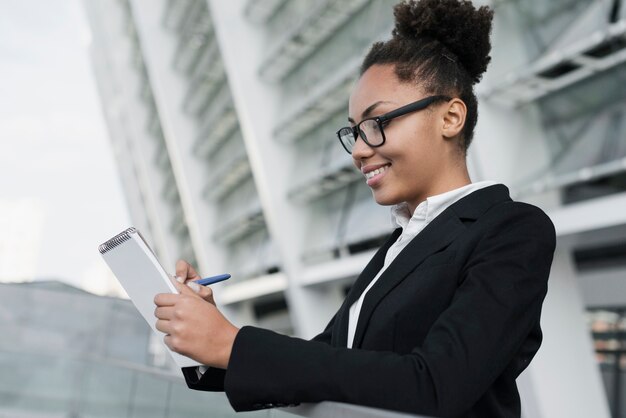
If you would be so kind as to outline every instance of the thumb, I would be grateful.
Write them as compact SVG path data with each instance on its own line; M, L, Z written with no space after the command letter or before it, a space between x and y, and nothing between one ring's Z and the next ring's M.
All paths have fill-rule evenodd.
M195 292L186 284L179 283L176 279L172 278L170 278L170 279L179 293L179 294L183 295L199 297L196 292Z

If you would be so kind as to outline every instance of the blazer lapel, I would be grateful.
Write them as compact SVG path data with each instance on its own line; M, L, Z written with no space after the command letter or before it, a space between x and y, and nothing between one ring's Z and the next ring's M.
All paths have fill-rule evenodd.
M396 241L402 232L402 228L396 228L389 238L384 244L376 253L370 262L366 266L355 282L347 296L347 302L349 306L355 301L356 301L367 286L384 265L384 261L388 250Z
M364 333L370 318L375 308L385 295L401 282L428 256L444 248L466 229L463 224L453 212L449 211L444 216L444 212L431 222L405 247L369 291L365 297L361 309L353 343L354 348L360 347Z
M397 239L402 232L402 228L397 228L375 254L358 277L349 292L344 302L340 308L331 339L331 346L346 346L349 314L349 309L353 302L356 301L367 286L380 270L384 264L384 260L388 249Z
M430 255L446 247L467 228L462 220L474 221L489 208L495 204L510 199L507 187L501 184L497 184L476 191L456 202L445 210L423 229L400 253L366 295L361 309L353 343L353 348L359 348L369 321L374 310L380 301L396 286L401 282L420 264ZM358 291L348 301L348 305L344 306L343 313L345 317L345 338L342 334L343 344L347 342L347 320L350 305L359 297L367 285L378 272L382 266L382 260L367 273L369 278L365 284L359 283ZM392 245L386 242L386 248L381 256L383 261L387 250Z

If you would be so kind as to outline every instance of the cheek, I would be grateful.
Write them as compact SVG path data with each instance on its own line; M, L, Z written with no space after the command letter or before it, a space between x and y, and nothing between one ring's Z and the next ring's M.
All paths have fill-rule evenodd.
M428 161L431 151L421 145L416 144L415 146L405 148L402 153L397 155L394 163L395 169L395 173L399 178L399 180L408 180L414 177L416 173L422 172L425 167L430 165Z
M418 170L435 165L441 152L441 150L431 129L422 129L414 131L410 141L405 148L405 158L414 169Z
M434 144L435 133L432 124L427 120L419 120L412 124L401 125L391 131L387 137L388 142L393 146L395 153L399 153L408 154L417 151L422 154L431 149Z
M417 144L411 149L406 149L404 153L396 158L393 165L393 177L389 177L394 183L396 192L412 194L416 187L421 188L424 183L428 183L433 177L437 173L438 167L437 161L434 157L435 150L433 150L431 145Z
M406 176L410 177L412 173L416 173L423 172L425 168L429 169L436 164L437 156L441 151L436 140L436 133L432 122L428 119L424 119L412 125L404 125L394 126L387 134L385 146L378 149L378 152L393 162L396 167L396 174L401 177Z

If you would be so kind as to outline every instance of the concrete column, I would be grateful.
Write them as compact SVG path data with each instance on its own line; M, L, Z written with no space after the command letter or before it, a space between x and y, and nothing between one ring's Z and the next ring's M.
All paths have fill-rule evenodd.
M138 179L142 189L147 211L146 215L150 219L153 235L152 242L162 262L166 264L171 264L173 255L176 251L173 236L169 230L168 223L172 216L170 208L166 206L160 196L164 181L164 173L155 166L154 157L157 151L155 140L150 137L146 129L147 123L147 111L145 105L140 102L139 94L141 80L131 60L131 48L130 41L124 31L122 19L110 23L118 28L112 41L117 45L109 50L117 51L111 58L115 63L113 70L117 83L120 87L120 105L114 109L118 126L127 144L129 153L127 163L135 165ZM118 17L124 12L119 10ZM141 213L134 216L140 217Z
M199 264L198 269L205 275L219 274L223 272L224 257L222 248L214 244L211 239L211 234L215 227L214 223L215 217L213 209L202 196L203 186L216 179L209 176L209 169L202 160L196 157L192 151L196 133L194 120L182 111L181 105L186 89L186 80L179 75L171 65L176 48L175 37L162 26L163 13L167 2L162 0L131 0L134 18L144 55L154 97L159 114L164 137L180 196L184 214L195 254Z
M244 0L208 0L209 5L222 55L257 189L271 237L275 241L282 260L282 266L288 278L287 299L296 334L306 338L321 332L341 301L340 289L333 287L304 288L298 281L303 267L300 259L301 245L305 238L304 231L305 219L301 210L286 198L289 175L288 163L296 158L288 147L277 143L271 135L281 108L278 98L277 86L267 84L258 78L258 68L266 52L259 29L245 20L243 14Z
M527 370L518 378L525 417L548 418L552 417L589 418L609 418L610 414L597 363L591 338L591 330L587 328L584 315L585 308L569 250L563 246L558 246L552 267L548 294L544 303L541 323L544 334L544 340L541 348Z
M522 403L523 416L530 418L573 417L609 417L609 412L597 363L594 357L591 335L584 317L585 306L582 299L576 272L572 264L570 251L562 239L564 228L559 212L560 200L557 190L530 197L529 202L544 208L552 217L557 227L558 245L551 271L548 294L544 303L541 323L544 334L544 341L539 351L527 370L519 377L518 382ZM506 107L500 103L479 99L479 120L476 134L472 161L481 177L472 180L490 179L502 182L512 187L523 183L549 165L550 158L539 107L533 103L520 107ZM527 65L528 58L522 35L519 16L507 14L503 12L496 15L492 40L494 47L501 55L495 58L481 85L476 88L478 92L508 76L510 72Z

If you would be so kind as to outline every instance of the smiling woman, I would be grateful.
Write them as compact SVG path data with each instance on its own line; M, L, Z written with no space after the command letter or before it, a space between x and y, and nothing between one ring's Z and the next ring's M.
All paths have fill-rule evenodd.
M366 175L385 166L384 171L366 180L378 204L391 205L406 201L412 214L418 204L427 198L469 184L469 178L463 156L457 147L466 116L466 107L460 99L450 99L443 95L429 96L423 111L410 113L390 120L385 116L398 108L428 94L420 85L407 85L395 76L395 66L388 64L371 66L363 73L354 90L350 100L350 113L361 117L372 114L382 114L374 119L363 119L357 127L370 120L382 120L387 122L380 124L377 135L381 138L389 137L389 141L379 141L375 147L357 139L352 149L352 157L357 168ZM363 132L359 132L359 138L363 138ZM372 108L371 103L377 104Z
M521 404L515 381L539 349L542 338L539 320L556 242L554 228L549 218L537 207L511 200L507 186L490 181L471 182L465 160L477 119L477 101L472 87L480 80L489 62L492 11L463 0L424 0L402 2L394 8L396 24L391 40L374 44L361 65L361 73L349 99L349 126L339 129L337 137L363 175L377 203L389 206L397 228L361 273L343 303L324 331L309 341L250 326L238 329L226 320L212 302L212 291L202 288L198 294L181 285L181 295L161 295L156 298L158 325L170 347L203 363L207 367L183 369L189 388L225 392L236 411L329 400L435 416L492 417L521 417ZM179 262L177 272L183 282L199 276L186 262Z

